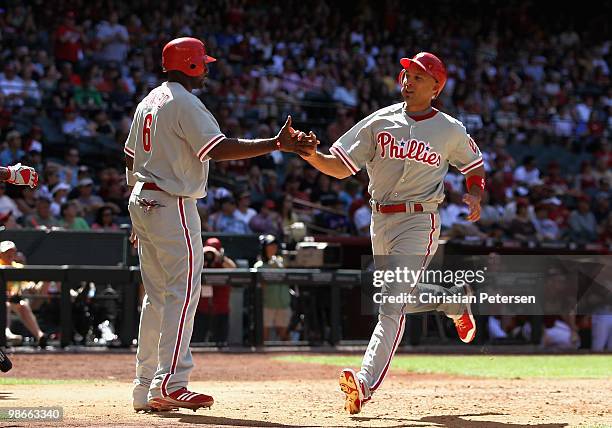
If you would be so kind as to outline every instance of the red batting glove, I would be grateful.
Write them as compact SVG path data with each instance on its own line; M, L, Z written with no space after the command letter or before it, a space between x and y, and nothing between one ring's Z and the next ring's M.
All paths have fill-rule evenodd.
M27 185L34 189L38 183L38 175L34 168L26 166L22 166L19 162L18 164L6 167L10 171L10 176L7 180L7 182L12 184L19 185Z

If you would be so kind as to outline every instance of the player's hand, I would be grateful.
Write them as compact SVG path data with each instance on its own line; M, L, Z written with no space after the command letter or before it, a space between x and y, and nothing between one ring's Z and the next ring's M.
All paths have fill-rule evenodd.
M304 132L296 132L291 126L291 116L288 116L286 122L279 132L276 138L280 143L280 150L286 152L291 152L300 155L308 156L312 155L313 147L316 151L316 141L314 141L310 138L304 138Z
M134 229L132 229L130 235L129 240L131 244L134 248L138 248L138 238Z
M481 202L480 198L474 195L470 194L464 194L462 199L464 203L468 205L469 213L466 219L471 222L475 222L480 219L481 209L480 202Z
M292 127L291 131L293 135L297 135L298 139L298 144L303 146L303 153L299 153L302 158L307 158L313 156L315 153L316 155L317 147L320 143L316 135L311 131L307 134L302 131L296 130L295 131Z
M10 177L6 181L9 183L17 185L27 185L34 189L38 183L38 175L34 168L27 166L22 166L19 162L15 165L9 166L7 168L10 173Z

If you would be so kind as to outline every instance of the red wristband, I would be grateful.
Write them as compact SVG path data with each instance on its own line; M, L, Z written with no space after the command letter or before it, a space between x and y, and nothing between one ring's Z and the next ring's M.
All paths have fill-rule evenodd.
M276 139L275 144L276 142L276 149L279 150L281 149L281 144L280 139Z
M468 177L467 176L466 182L467 190L468 194L472 186L476 186L480 187L484 192L485 188L485 181L484 177L480 176L473 175Z

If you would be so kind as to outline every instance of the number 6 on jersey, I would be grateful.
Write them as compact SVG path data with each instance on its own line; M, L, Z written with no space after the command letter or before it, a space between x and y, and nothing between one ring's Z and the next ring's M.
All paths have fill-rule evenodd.
M151 129L152 117L152 113L149 113L145 116L144 121L142 139L144 152L151 152Z

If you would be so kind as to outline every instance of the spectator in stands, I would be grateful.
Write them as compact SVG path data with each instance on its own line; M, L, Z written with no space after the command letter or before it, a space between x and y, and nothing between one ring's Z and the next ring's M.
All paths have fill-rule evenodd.
M9 282L7 285L7 314L6 335L7 339L18 339L17 335L13 334L10 328L10 312L12 311L17 314L25 326L32 335L36 341L38 346L45 347L47 343L48 337L40 328L28 300L23 298L21 294L21 287L25 284L20 282ZM22 268L25 266L17 261L18 251L14 242L10 241L2 241L0 244L0 265L5 266L11 266L17 268Z
M338 197L343 203L345 211L348 212L351 205L355 200L361 198L360 191L360 187L359 182L351 178L349 178L341 183L344 187L339 193Z
M600 235L599 242L612 248L612 213L610 213L607 218L603 223L602 228Z
M250 207L251 200L250 197L250 192L246 191L241 193L238 197L238 201L237 208L234 212L234 217L239 220L248 225L250 221L257 213L254 209Z
M265 195L263 179L260 168L256 165L252 165L249 170L247 185L250 190L251 194L251 201L255 204L261 203L265 199Z
M30 130L30 132L22 147L25 152L30 152L35 151L39 153L43 152L43 144L44 138L41 126L33 125Z
M92 124L78 113L75 107L69 106L64 109L64 120L62 123L62 132L67 136L76 138L92 136Z
M290 231L292 226L300 220L297 214L294 210L293 199L291 195L286 194L279 200L278 209L278 213L281 221L283 233L284 236L289 236L291 235Z
M575 176L575 189L580 192L586 192L597 187L597 178L593 171L592 165L587 159L581 163L580 170L579 174Z
M20 191L20 196L15 199L18 209L22 212L23 216L28 216L36 212L36 204L38 199L36 195L36 190L31 188L28 186L23 186L19 189Z
M514 239L524 242L535 241L536 237L536 230L529 214L529 204L527 200L518 200L516 207L516 215L510 224L509 228L509 232Z
M17 223L15 218L11 211L9 211L4 214L0 214L0 226L7 230L21 229L22 227L21 225Z
M590 210L590 198L585 195L578 196L577 209L572 212L569 218L570 236L571 239L578 243L594 243L597 239L597 223L594 215Z
M41 101L42 95L39 89L38 84L32 77L32 69L23 69L21 74L22 78L22 82L24 93L23 97L27 106L39 106Z
M70 190L70 186L62 182L57 183L51 191L52 202L51 205L51 211L52 215L59 218L62 215L60 214L62 205L67 201L67 197Z
M293 165L290 169L290 173L294 173L300 180L299 190L303 192L308 195L307 200L313 201L312 196L316 189L318 185L318 177L325 174L320 174L316 169L311 167L308 165L304 166L300 164L300 167L295 169L294 170Z
M246 234L251 233L249 227L235 216L236 206L234 198L231 196L227 196L219 199L220 211L212 214L209 218L209 225L210 231L217 232L241 234Z
M98 25L96 38L100 46L99 58L105 62L109 62L113 61L117 63L122 63L125 59L127 55L129 47L129 39L128 32L125 26L119 23L118 12L112 11L109 16L108 22L104 20Z
M116 133L116 130L110 119L107 114L105 110L99 110L94 114L93 132L96 136L105 137L110 139L114 137Z
M42 196L37 199L36 204L36 211L25 219L25 227L33 228L37 229L41 228L45 228L49 229L55 227L59 227L59 220L51 214L51 201L47 198Z
M599 225L603 225L607 218L610 212L610 199L604 194L599 194L595 199L595 205L592 211L595 217L596 223Z
M569 315L565 316L551 316L545 317L544 326L545 324L544 332L542 338L542 345L544 348L567 349L577 349L580 343L575 320L575 315Z
M38 190L40 196L46 197L52 200L52 190L56 185L60 183L59 172L59 167L48 162L41 179L42 187L40 183Z
M19 107L23 105L25 94L25 87L22 79L17 74L16 66L14 62L8 62L4 68L4 73L0 74L0 91L5 97L4 101L8 107Z
M324 206L328 206L335 202L338 198L338 194L331 187L331 178L325 174L319 174L317 178L316 182L312 190L310 198L312 202L318 203Z
M514 173L514 180L518 183L524 184L528 186L539 183L540 181L540 172L537 168L535 162L535 158L532 156L526 156L523 161L523 164L516 169Z
M62 25L59 26L55 32L54 36L55 42L55 58L59 61L68 61L75 64L83 58L83 48L84 36L80 27L76 25L76 17L74 11L68 11L65 16Z
M227 344L229 329L230 299L231 289L231 285L227 284L216 284L212 287L202 283L203 294L199 301L197 311L194 322L194 335L191 340L194 342L209 340L217 344L217 346L223 346ZM204 247L204 269L213 269L224 268L228 269L237 267L236 263L224 254L224 250L219 239L215 237L211 237L206 240Z
M535 209L535 219L533 220L533 224L537 233L537 237L539 241L558 241L560 238L560 232L557 224L552 220L548 216L548 209L547 205L543 204L539 204Z
M6 142L7 146L0 154L0 163L3 165L11 165L16 163L22 160L26 153L22 148L22 142L21 135L18 131L14 130L7 134L6 138Z
M602 178L599 182L599 187L595 193L595 197L598 199L602 198L605 199L612 200L612 194L611 181L610 181L606 178Z
M127 207L125 203L126 200L129 196L129 190L125 184L125 179L121 177L115 168L108 168L104 174L104 180L100 179L101 183L99 191L99 195L107 205L111 206L116 214L122 216L128 216Z
M328 233L348 234L350 230L351 225L346 215L342 201L335 195L332 197L327 197L325 203L325 207L320 213L315 216L316 224L328 230Z
M359 236L370 236L370 231L371 217L372 211L369 202L369 196L367 200L362 200L359 207L354 211L353 218L353 222Z
M77 107L83 111L90 111L96 109L102 108L105 104L101 94L95 86L94 82L91 79L90 74L85 74L82 85L76 87L74 93L74 101Z
M347 131L352 127L355 122L352 116L347 109L343 107L339 107L336 112L336 117L335 121L330 124L327 129L327 141L334 142Z
M309 201L309 195L305 192L300 190L301 182L299 178L295 177L287 177L284 184L284 189L285 193L291 196L295 199L301 199L299 200Z
M602 180L606 180L607 184L608 183L612 182L612 169L608 165L608 161L605 157L597 158L595 170L594 169L593 174L598 183Z
M107 205L103 205L97 209L94 223L92 225L92 230L111 231L116 231L120 229L118 224L115 221L115 215L112 207Z
M485 190L482 194L481 201L481 215L478 224L482 230L486 231L490 231L493 225L501 223L502 219L503 212L503 208L499 205L491 205L489 197L489 192Z
M93 187L95 182L90 178L83 178L78 182L77 189L78 195L76 199L83 211L83 216L88 223L92 223L96 214L101 207L105 204L101 197L94 193Z
M554 194L559 195L565 194L568 191L569 187L567 179L561 173L561 169L560 165L558 161L551 161L548 165L547 170L547 174L544 179L544 184L553 190Z
M270 283L262 282L263 292L264 341L271 340L275 334L279 339L284 341L288 339L288 329L291 318L290 297L290 287L285 284ZM261 256L254 266L257 269L282 269L284 266L283 258L279 255L279 247L276 238L272 235L261 235L259 239L261 244Z
M76 202L72 201L68 201L61 205L61 212L60 227L69 230L89 230L90 228L87 222L81 217L77 216L78 210L78 206Z
M465 218L469 212L466 206L461 202L461 193L450 191L447 196L440 211L441 226L443 231L451 229L454 224L458 223L461 217Z
M15 201L10 197L6 195L6 186L7 186L6 182L0 182L0 215L5 215L10 212L16 219L21 218L22 214L17 205Z
M275 211L276 207L276 203L272 200L268 199L264 201L264 202L259 213L250 220L249 226L253 233L264 234L269 234L279 237L282 233L282 220L279 214Z

